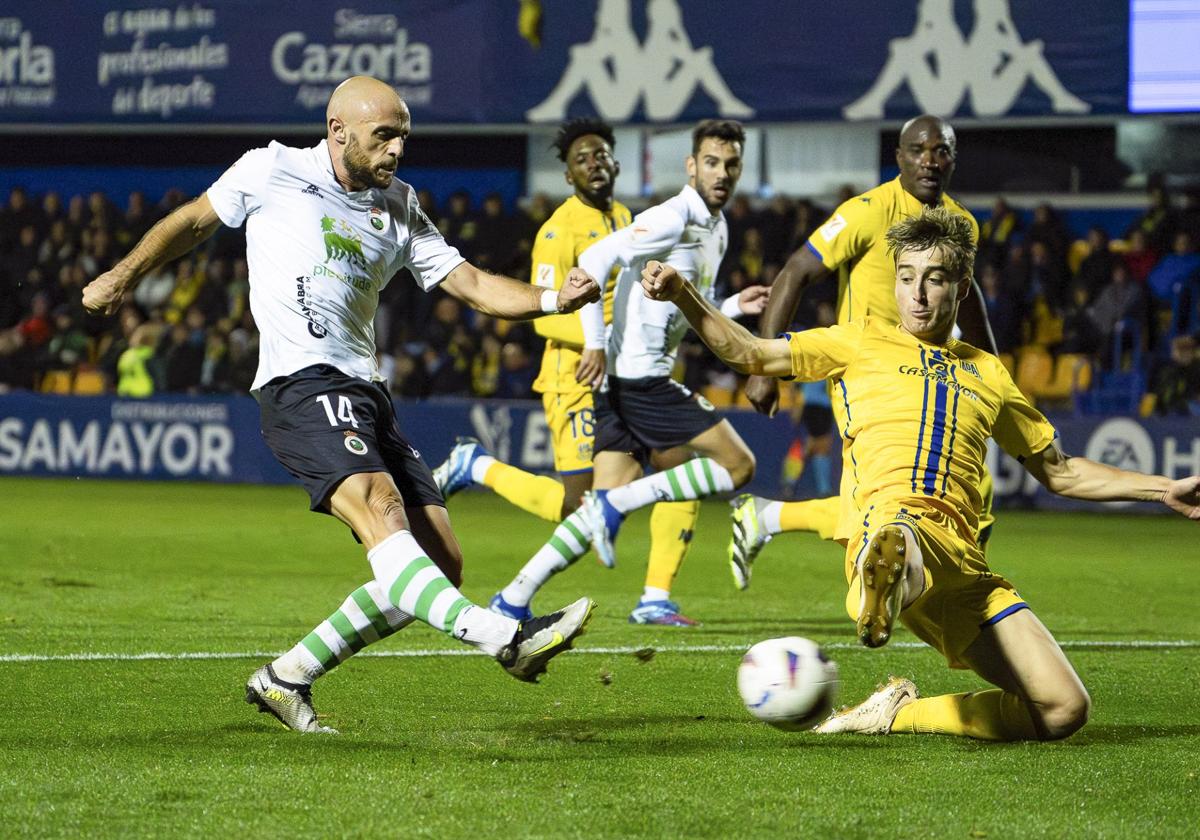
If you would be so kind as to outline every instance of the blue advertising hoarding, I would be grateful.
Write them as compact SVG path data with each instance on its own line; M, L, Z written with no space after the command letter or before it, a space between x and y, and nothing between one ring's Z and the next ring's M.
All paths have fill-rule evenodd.
M986 118L1120 113L1128 110L1130 8L1128 0L1098 0L1085 8L1026 0L848 0L828 4L748 0L542 0L540 18L520 17L521 3L492 0L361 0L351 6L312 2L202 0L168 3L123 0L19 1L0 8L0 123L139 125L320 125L328 95L339 80L360 72L388 80L406 97L417 123L555 123L566 116L599 115L615 122L685 122L716 115L756 121L861 120L901 117L919 111Z
M292 482L261 439L257 403L250 397L207 398L163 397L146 400L55 396L16 392L0 395L0 475L288 484ZM403 430L431 466L441 462L459 435L475 435L500 459L531 471L553 472L551 440L541 407L534 401L446 400L396 404ZM1064 417L1053 417L1066 452L1135 471L1179 477L1200 473L1200 422L1195 418ZM765 496L779 496L786 454L798 432L783 413L772 419L744 410L733 410L726 415L757 457L757 472L748 490ZM1075 502L1050 495L1013 459L992 447L989 457L998 504L1021 502L1049 508L1097 508L1094 504ZM811 478L802 478L797 487L803 496L811 494ZM1142 510L1164 510L1160 505L1134 505Z

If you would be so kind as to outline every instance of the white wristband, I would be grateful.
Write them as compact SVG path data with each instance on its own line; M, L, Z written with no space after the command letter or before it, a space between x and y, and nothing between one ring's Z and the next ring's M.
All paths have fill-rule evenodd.
M541 299L541 308L544 313L551 314L556 314L560 312L558 304L558 290L548 289L542 292Z

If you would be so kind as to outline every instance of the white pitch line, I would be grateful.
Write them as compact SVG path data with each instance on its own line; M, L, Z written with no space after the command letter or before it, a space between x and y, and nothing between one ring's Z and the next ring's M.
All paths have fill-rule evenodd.
M261 651L237 652L191 652L87 653L49 654L29 653L0 654L0 664L16 663L65 662L103 662L268 659L278 657L281 652ZM648 650L657 654L728 653L744 653L751 645L711 644L701 645L588 647L568 651L573 654L598 655L629 655ZM1071 640L1060 642L1061 648L1083 650L1148 650L1200 648L1200 640ZM447 649L368 650L359 653L356 657L394 658L474 656L483 654L469 648ZM858 643L833 642L821 645L825 651L859 651L866 649ZM928 649L922 642L895 642L887 646L887 650L915 650Z

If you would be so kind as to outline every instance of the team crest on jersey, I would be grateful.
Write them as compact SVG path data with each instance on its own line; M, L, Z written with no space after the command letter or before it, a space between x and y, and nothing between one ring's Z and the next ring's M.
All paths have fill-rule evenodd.
M325 263L334 260L344 260L360 268L366 268L367 262L362 250L362 239L347 222L323 216L321 220L321 228L323 235L326 252Z
M344 447L353 454L361 456L367 454L368 448L365 442L357 435L351 432L346 432L344 439Z
M705 397L697 393L695 396L699 405L703 410L711 412L715 411L715 406Z
M820 228L820 232L825 242L832 242L842 230L846 228L847 222L841 214L836 213Z
M538 263L536 270L535 285L548 289L553 289L555 286L555 266L552 264L542 263Z
M375 230L380 231L384 230L385 224L383 218L383 212L380 208L372 206L369 211L369 223Z

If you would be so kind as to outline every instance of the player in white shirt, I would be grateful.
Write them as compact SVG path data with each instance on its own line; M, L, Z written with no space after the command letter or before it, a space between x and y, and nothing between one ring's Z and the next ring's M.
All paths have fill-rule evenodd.
M742 486L752 477L755 463L749 448L709 402L670 378L680 341L689 326L675 305L647 299L640 289L641 270L649 260L663 260L677 266L710 299L716 274L728 243L728 228L721 210L732 195L741 173L745 130L734 120L707 120L693 130L692 154L686 160L688 183L676 196L639 214L630 225L609 235L582 253L578 264L604 284L614 266L618 267L611 325L606 329L600 304L581 309L586 346L576 376L595 388L594 491L586 494L581 508L560 523L550 540L499 594L506 605L524 609L546 580L578 559L593 541L603 564L615 564L613 541L626 513L657 502L693 500ZM682 614L667 589L647 586L628 621L686 627L698 623ZM767 287L750 287L724 301L721 310L732 316L758 314L766 307ZM639 479L647 462L660 472Z
M403 437L376 363L373 324L380 290L401 268L408 268L426 291L438 286L480 311L506 319L528 319L550 312L570 312L600 296L596 282L576 268L558 292L479 271L448 245L419 207L412 187L393 178L412 126L408 108L390 85L362 75L339 84L328 103L326 138L314 147L299 150L274 143L247 153L199 198L164 218L111 270L91 282L82 292L85 308L110 315L143 276L203 242L223 224L246 227L251 309L261 334L259 368L251 390L261 404L263 436L284 467L308 489L313 510L334 515L348 525L364 546L374 576L291 650L251 675L245 699L300 732L333 732L318 722L311 701L311 683L361 648L419 619L495 657L514 677L535 682L552 656L568 648L588 622L594 604L586 597L557 612L520 623L473 604L459 593L463 557L429 468Z

